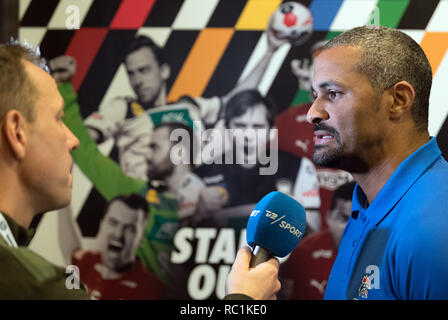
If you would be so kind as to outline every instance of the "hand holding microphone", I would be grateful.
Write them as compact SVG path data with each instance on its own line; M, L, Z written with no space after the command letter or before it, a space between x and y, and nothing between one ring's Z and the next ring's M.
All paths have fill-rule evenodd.
M279 261L274 257L255 268L249 268L250 261L252 257L251 249L246 246L238 251L237 256L227 279L226 286L226 294L243 294L257 300L276 300L276 293L280 290L281 286L278 276Z
M252 255L247 247L239 251L227 281L227 294L244 294L254 299L266 299L275 298L275 294L280 290L280 283L277 278L279 264L277 259L272 257L285 257L297 246L303 235L306 223L306 216L304 208L294 199L280 192L276 191L270 193L261 199L255 207L250 216L247 227L247 243L252 247Z

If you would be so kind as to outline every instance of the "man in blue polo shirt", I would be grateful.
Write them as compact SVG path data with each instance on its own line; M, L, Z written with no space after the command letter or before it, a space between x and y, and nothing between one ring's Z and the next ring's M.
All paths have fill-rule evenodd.
M308 121L314 125L315 145L313 159L317 165L349 171L358 183L354 191L351 216L347 224L326 288L324 299L448 299L448 168L448 164L443 158L435 140L428 133L428 113L432 74L430 65L421 47L407 35L397 30L383 27L359 27L347 31L329 41L315 60L312 86L315 99L307 115ZM236 292L235 287L242 287L245 274L252 272L237 258L228 280L228 293L249 294L249 290ZM278 287L253 284L251 290L256 292L267 291L266 296L274 294Z
M442 157L435 138L430 137L427 129L429 97L432 79L432 71L426 56L418 44L405 34L396 30L382 27L360 27L345 32L328 43L316 60L313 87L315 100L308 113L308 120L314 124L315 144L313 159L318 165L338 168L349 171L357 182L352 203L352 215L347 224L326 288L325 299L448 299L448 196L448 164Z

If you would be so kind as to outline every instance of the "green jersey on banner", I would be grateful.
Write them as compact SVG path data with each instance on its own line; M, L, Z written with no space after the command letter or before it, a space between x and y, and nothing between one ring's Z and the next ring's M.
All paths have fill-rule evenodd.
M119 195L126 195L137 192L148 200L150 211L149 218L145 227L144 239L137 252L143 263L155 273L161 280L167 282L168 276L166 267L172 247L172 241L178 225L178 205L176 196L168 192L158 192L150 187L146 181L127 176L116 162L101 153L90 136L81 116L76 93L70 83L59 84L59 90L64 99L65 105L64 110L65 114L63 119L68 128L76 135L80 142L80 146L72 152L73 160L103 197L108 201Z

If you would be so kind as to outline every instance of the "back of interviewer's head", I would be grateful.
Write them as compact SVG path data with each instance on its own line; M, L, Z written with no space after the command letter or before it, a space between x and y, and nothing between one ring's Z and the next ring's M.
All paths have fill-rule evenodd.
M327 50L335 47L344 46L351 46L360 48L362 51L356 65L357 71L366 75L369 79L373 88L380 94L398 82L402 81L406 81L411 84L415 91L415 99L411 110L411 114L416 126L419 131L427 131L428 121L429 98L432 82L432 71L428 60L423 50L418 43L413 40L410 36L398 30L391 28L379 26L364 26L354 28L346 31L326 43L322 50Z
M30 62L46 70L45 60L36 52L30 47L23 46L16 41L0 45L0 120L10 109L15 109L19 111L31 122L34 118L34 110L33 110L35 98L38 93L37 89L27 73L25 67L24 61Z

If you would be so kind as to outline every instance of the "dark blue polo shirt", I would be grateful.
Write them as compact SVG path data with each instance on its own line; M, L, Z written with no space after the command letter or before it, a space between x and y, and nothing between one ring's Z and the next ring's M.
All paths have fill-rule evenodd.
M359 185L355 187L352 206L352 214L345 229L334 265L326 288L324 299L448 299L448 164L442 156L435 138L431 140L405 159L382 188L372 203L368 207L366 197Z

